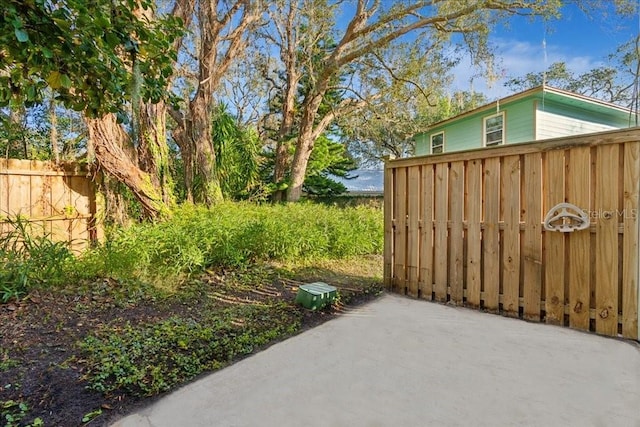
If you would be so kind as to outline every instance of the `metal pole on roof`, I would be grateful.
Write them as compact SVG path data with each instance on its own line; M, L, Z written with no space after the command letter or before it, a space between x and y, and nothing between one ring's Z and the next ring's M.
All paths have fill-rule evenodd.
M631 99L629 106L629 128L633 125L638 126L638 115L640 90L639 86L640 70L640 0L637 3L638 23L638 28L635 41L635 53L636 57L634 58L635 64L635 71L632 71L633 81Z
M547 53L546 32L543 36L542 44L543 50L543 61L544 65L543 78L543 87L546 86L547 66L547 58L548 60Z
M640 0L638 0L637 6L638 18L638 29L635 43L636 57L636 69L634 77L634 87L633 92L632 107L631 109L634 113L635 126L638 126L638 98L640 95L639 91L638 82L640 71Z
M546 38L547 30L547 24L544 20L543 31L543 38L542 42L543 54L543 59L544 69L543 73L542 92L542 109L544 112L545 104L545 92L547 72L548 63L547 46Z

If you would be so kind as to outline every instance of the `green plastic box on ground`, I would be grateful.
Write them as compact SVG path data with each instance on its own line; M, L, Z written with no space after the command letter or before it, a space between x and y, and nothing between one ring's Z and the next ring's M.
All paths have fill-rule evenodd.
M315 282L310 284L300 286L296 298L296 302L308 309L314 310L322 308L332 303L336 299L337 293L337 289L334 287L322 282Z

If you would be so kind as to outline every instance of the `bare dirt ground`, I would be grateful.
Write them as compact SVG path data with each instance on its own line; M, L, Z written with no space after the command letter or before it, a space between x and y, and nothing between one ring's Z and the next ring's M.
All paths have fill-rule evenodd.
M106 394L90 389L86 374L87 364L79 343L104 325L145 325L175 317L198 318L199 313L241 304L260 304L275 300L283 302L299 319L300 325L298 332L310 328L336 316L347 306L357 305L376 297L382 291L380 257L368 257L357 262L352 260L286 269L282 266L267 266L251 280L245 280L240 272L211 272L193 282L188 291L174 297L158 298L147 295L132 297L127 286L110 280L104 280L77 288L35 291L23 300L0 304L0 425L9 426L43 425L52 426L106 425L110 420L152 400L158 396L143 398L118 391ZM294 303L299 284L320 281L336 286L339 290L340 298L337 304L320 311L305 310Z

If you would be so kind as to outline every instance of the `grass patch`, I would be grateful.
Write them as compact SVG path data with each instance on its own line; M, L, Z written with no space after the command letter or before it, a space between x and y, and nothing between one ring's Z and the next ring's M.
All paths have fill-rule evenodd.
M105 242L97 247L88 250L79 257L74 257L65 242L53 242L21 217L7 220L9 230L0 237L0 302L21 298L33 289L106 279L128 284L125 289L130 295L132 289L147 291L144 284L151 284L162 292L174 292L177 286L210 269L243 269L256 263L267 261L298 262L345 258L355 256L382 253L383 245L382 211L378 208L363 206L343 208L311 203L276 205L259 205L248 203L222 203L210 209L189 205L181 206L175 210L171 219L158 224L146 223L135 225L128 228L111 230Z

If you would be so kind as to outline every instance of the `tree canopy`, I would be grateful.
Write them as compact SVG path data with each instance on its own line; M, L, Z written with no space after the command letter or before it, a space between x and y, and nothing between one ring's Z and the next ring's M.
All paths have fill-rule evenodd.
M153 0L97 0L89 2L82 0L0 0L0 106L17 105L30 106L42 101L47 89L53 90L56 100L75 110L82 110L93 116L122 110L123 106L131 97L131 86L137 77L144 79L140 94L143 99L159 100L163 96L168 77L173 73L170 65L177 53L171 49L171 44L179 29L179 21L169 18L149 21L138 12L154 7Z
M492 74L493 52L488 37L494 25L516 15L556 18L566 2L559 0L494 0L490 1L364 0L339 1L323 0L165 0L157 10L153 0L0 0L0 148L13 155L57 158L71 147L133 194L145 216L156 217L178 199L210 204L225 198L245 198L259 193L277 200L297 200L304 190L307 194L341 191L329 181L331 174L345 174L359 163L378 163L385 154L411 155L413 135L427 126L484 102L482 94L452 89L452 71L463 57L488 76ZM515 90L546 82L574 91L613 100L633 101L637 72L637 40L618 52L616 64L577 75L560 62L545 72L513 77L508 84ZM631 0L616 0L612 6L616 13L631 5ZM601 3L589 0L578 5L586 10L596 10ZM64 112L72 109L82 112L73 116ZM29 122L37 114L39 126ZM70 117L75 125L67 131Z

